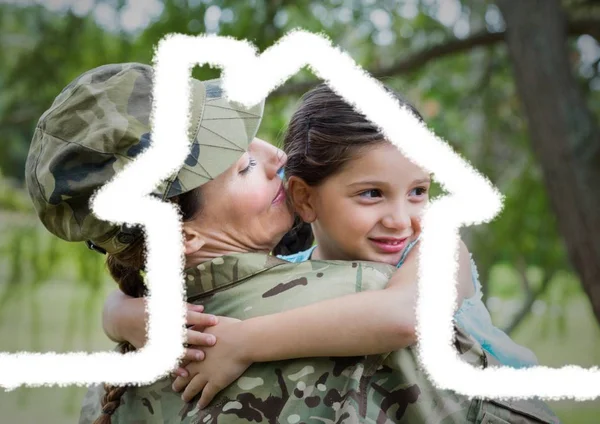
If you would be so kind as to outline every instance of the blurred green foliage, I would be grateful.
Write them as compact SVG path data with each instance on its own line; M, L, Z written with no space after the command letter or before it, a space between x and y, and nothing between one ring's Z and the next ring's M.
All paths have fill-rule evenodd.
M85 70L108 63L137 61L151 63L154 45L169 32L192 34L212 32L252 41L262 51L287 32L298 27L326 34L367 70L384 70L432 47L479 33L503 30L502 20L492 1L456 0L332 0L328 2L277 0L164 0L141 28L132 29L129 21L100 19L99 8L108 6L124 14L131 1L94 1L88 14L75 7L55 11L43 6L0 4L0 253L0 334L17 321L21 323L19 334L30 331L29 343L17 336L4 338L0 350L96 349L106 345L98 323L103 295L113 286L104 268L102 257L80 246L52 238L37 220L23 186L25 158L37 120L65 85ZM514 84L508 53L503 43L489 43L387 74L381 79L417 106L432 129L499 187L505 198L504 212L492 222L464 230L462 234L477 263L485 292L496 323L514 328L514 335L548 363L554 357L588 366L598 360L599 333L580 285L570 268L537 162L531 150L527 127ZM594 38L584 35L570 40L571 63L591 109L600 116L600 47ZM269 97L259 136L278 144L301 91L290 94ZM55 305L63 327L60 339L40 337L59 330L48 328L48 303ZM574 357L578 327L591 343L580 349L595 349L594 358ZM600 411L597 403L565 419L565 423L582 422ZM192 75L201 79L216 77L220 70L196 66ZM77 410L80 393L75 389L69 397L69 415ZM558 354L548 351L556 340L573 347ZM306 69L292 78L291 85L313 79ZM20 404L30 408L23 393L40 393L23 388L18 394ZM524 304L523 321L514 322ZM61 295L73 293L66 302Z

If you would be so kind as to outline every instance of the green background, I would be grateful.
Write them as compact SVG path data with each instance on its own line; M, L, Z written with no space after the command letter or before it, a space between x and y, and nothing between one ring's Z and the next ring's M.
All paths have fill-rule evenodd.
M163 3L143 2L150 13L143 13L128 1L64 2L64 7L0 5L0 351L99 351L113 348L101 331L100 316L103 298L115 285L108 277L101 257L81 246L51 238L35 217L23 184L24 161L36 120L65 85L83 71L107 63L137 61L151 63L154 44L167 33L216 33L251 40L262 51L291 29L298 27L326 34L367 70L378 72L384 82L399 91L423 113L429 126L484 174L507 196L502 214L490 223L465 229L462 234L478 265L487 304L498 327L511 329L511 337L535 351L542 364L555 367L572 364L588 367L600 364L600 330L582 286L567 259L563 239L558 235L555 215L551 211L539 165L533 153L512 74L510 59L504 43L490 43L462 49L452 45L482 32L495 33L504 29L501 15L492 1L334 1L326 2L296 1L170 0ZM83 389L48 387L0 391L0 422L76 423ZM597 117L600 111L599 44L593 36L584 34L569 38L569 61L589 107ZM259 136L277 144L298 98L314 79L304 70L269 99ZM581 402L562 400L549 403L567 424L599 422L600 400ZM193 70L197 78L218 76L218 71L204 67ZM577 2L563 2L566 8Z

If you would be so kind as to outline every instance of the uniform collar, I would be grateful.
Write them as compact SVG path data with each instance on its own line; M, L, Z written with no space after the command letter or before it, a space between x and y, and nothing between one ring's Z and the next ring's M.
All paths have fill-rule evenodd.
M188 301L192 301L196 298L238 283L248 278L266 271L276 266L288 263L288 262L266 253L237 253L219 257L185 270L186 288Z

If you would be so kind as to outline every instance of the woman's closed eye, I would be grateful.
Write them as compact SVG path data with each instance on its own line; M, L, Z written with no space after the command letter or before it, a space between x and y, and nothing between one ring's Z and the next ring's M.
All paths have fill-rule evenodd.
M250 156L248 164L245 168L240 171L238 172L243 175L247 173L257 164L256 160L251 157Z

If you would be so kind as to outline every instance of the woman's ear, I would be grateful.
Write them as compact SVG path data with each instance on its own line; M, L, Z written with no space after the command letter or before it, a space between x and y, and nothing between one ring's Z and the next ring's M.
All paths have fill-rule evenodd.
M199 232L187 223L183 223L184 249L184 253L186 256L194 253L200 250L205 243L205 240L201 236Z
M311 223L317 219L316 210L314 206L314 189L310 186L302 179L298 177L293 176L288 179L288 195L296 212L304 222Z

